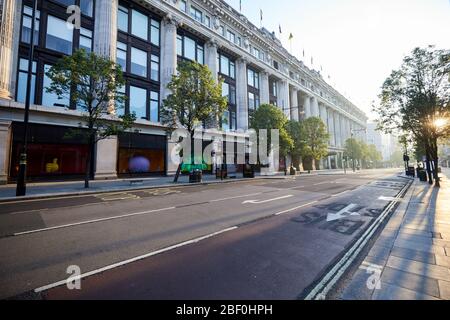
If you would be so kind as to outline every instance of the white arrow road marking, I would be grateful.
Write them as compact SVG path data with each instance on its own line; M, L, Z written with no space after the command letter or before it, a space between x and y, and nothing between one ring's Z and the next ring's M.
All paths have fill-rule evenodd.
M242 204L259 204L266 203L278 200L286 199L287 198L293 197L293 195L288 195L284 196L271 199L265 200L248 200L243 202Z
M360 214L356 212L352 212L350 211L359 205L353 204L348 205L348 206L337 213L336 214L330 213L328 213L327 220L327 222L338 220L346 217L350 215L353 216L360 215Z

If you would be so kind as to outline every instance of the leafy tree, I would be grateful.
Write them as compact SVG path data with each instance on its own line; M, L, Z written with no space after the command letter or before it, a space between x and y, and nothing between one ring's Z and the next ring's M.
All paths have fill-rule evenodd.
M437 50L432 46L423 49L418 47L412 51L411 55L404 58L403 63L399 69L393 71L383 84L380 96L381 103L373 108L379 115L379 128L389 133L396 129L413 134L415 141L423 145L427 158L427 165L430 184L433 184L433 175L436 180L436 186L439 186L439 179L437 174L438 160L438 139L450 135L450 84L449 80L450 70L450 50ZM430 161L434 161L434 171L432 176Z
M292 161L294 166L294 167L299 168L300 166L302 154L302 149L303 145L302 140L302 126L301 122L292 120L289 120L286 125L286 130L289 135L292 139L293 141L293 146L291 150Z
M163 102L161 109L161 120L162 124L166 125L169 133L179 128L185 129L190 134L191 142L191 148L190 163L192 168L194 168L194 138L196 130L201 129L202 125L211 126L218 123L227 107L227 101L226 97L222 97L222 81L216 82L211 72L207 66L195 62L185 61L178 64L178 73L172 77L171 81L167 86L171 93ZM177 180L182 164L181 162L175 180Z
M318 117L311 117L301 122L301 152L302 156L306 162L310 164L304 167L307 167L314 170L316 166L314 163L327 156L329 152L328 147L328 143L330 136L327 130L325 123Z
M383 160L383 156L381 152L377 149L376 145L373 144L367 145L366 152L366 159L374 163L374 167L378 167L379 165Z
M279 129L279 135L280 155L284 157L291 151L294 145L294 142L289 134L286 130L286 125L288 121L287 117L284 114L279 108L273 105L267 104L262 104L253 114L250 123L250 128L256 130L257 136L261 144L262 139L267 139L267 150L269 155L273 148L272 138L270 132L274 129ZM267 129L267 137L260 136L258 131L262 129Z
M396 150L390 157L390 161L393 165L398 166L402 165L403 163L403 157L404 153L400 150Z
M362 160L364 157L365 150L360 140L354 138L350 138L346 140L345 145L345 149L344 154L347 158L353 162L355 162L358 160Z
M106 58L92 53L87 53L84 49L80 49L70 56L65 56L52 66L46 74L52 82L46 91L55 94L61 99L65 97L70 97L70 103L82 111L80 127L87 127L87 134L83 134L84 130L72 130L70 135L78 135L89 144L88 155L86 159L85 188L89 188L90 172L91 163L93 163L93 150L98 141L102 140L131 128L136 118L134 114L114 117L114 108L111 103L115 101L120 105L126 98L119 90L125 83L120 66Z

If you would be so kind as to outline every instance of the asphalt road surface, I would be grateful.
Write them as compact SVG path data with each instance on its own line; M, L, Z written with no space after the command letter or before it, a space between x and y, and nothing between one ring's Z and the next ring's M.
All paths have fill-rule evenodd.
M125 192L6 203L0 203L0 298L51 299L295 299L304 295L306 289L319 278L384 209L389 198L396 196L407 183L406 179L399 177L399 170L378 170L346 175L299 176L287 179L262 179L227 184ZM66 285L67 279L78 271L82 274L81 289L69 290ZM77 281L70 281L71 286L76 288Z

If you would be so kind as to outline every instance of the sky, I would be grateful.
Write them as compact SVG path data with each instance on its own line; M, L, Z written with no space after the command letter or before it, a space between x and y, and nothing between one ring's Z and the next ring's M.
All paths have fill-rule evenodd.
M309 67L322 71L323 78L367 114L372 121L377 115L371 112L372 103L377 101L383 83L393 70L400 66L405 55L409 54L414 48L433 45L441 49L450 49L450 0L276 0L242 0L242 12L251 22L260 28L260 8L263 13L263 26L270 31L275 31L286 49L290 51L291 47L288 39L290 32L294 36L292 43L292 53ZM226 0L230 5L239 11L239 0ZM282 32L279 36L279 25L281 25ZM313 65L310 64L313 56Z

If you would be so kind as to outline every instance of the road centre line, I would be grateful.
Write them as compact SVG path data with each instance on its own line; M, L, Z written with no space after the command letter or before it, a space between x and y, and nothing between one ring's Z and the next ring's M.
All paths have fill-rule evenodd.
M337 197L344 194L349 192L353 190L345 190L345 191L335 194L332 195L332 197Z
M44 291L54 288L59 286L66 285L68 281L72 282L74 281L83 279L103 272L135 262L157 255L188 245L197 243L204 240L217 236L224 233L238 229L239 227L235 226L229 228L200 237L158 250L126 260L113 264L92 271L76 276L68 278L70 279L63 280L44 286L35 289L34 292L38 293Z
M165 208L147 211L117 216L105 218L89 220L76 223L69 224L51 227L22 232L14 233L13 236L17 236L30 234L47 231L65 228L83 225L113 220L125 218L135 216L145 215L153 213L172 210L176 209L176 207L167 207L169 208Z
M166 211L178 209L183 206L179 205L181 206L177 206L159 209L129 214L111 217L84 221L68 224L51 227L32 230L15 233L14 232L13 236L19 236L48 231L78 226L83 225L120 219L137 216L145 215L153 213ZM255 193L253 194L243 195L239 196L219 199L211 200L207 202L201 203L195 203L188 206L191 206L201 204L211 203L229 200L259 195L263 193Z
M274 214L274 216L279 216L279 215L288 213L298 209L306 207L316 203L320 201L317 200L316 201L310 202L297 207L285 210Z
M218 199L212 200L209 201L209 203L219 202L229 200L237 199L247 197L260 195L263 193L261 192L257 193L256 193L244 195L232 197Z

